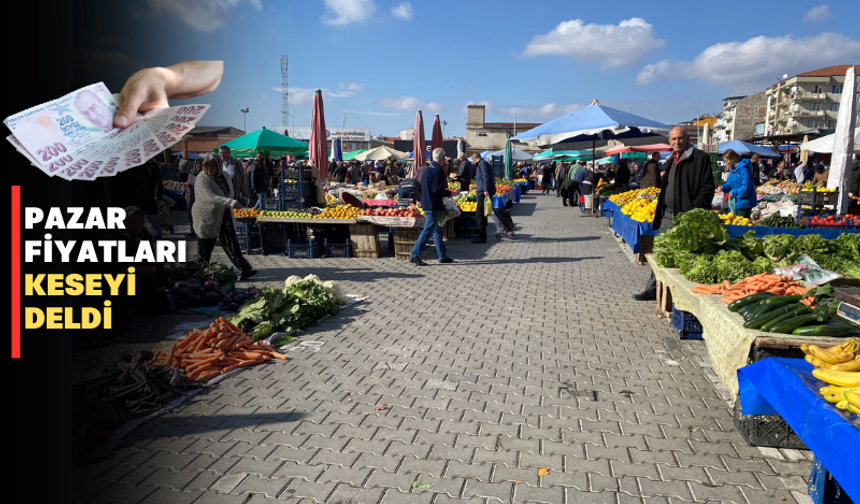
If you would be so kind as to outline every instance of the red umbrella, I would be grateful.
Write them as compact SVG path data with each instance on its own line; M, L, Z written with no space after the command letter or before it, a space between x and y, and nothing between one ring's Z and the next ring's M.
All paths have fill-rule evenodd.
M431 147L432 150L443 147L443 138L442 129L439 116L440 115L436 114L434 120L433 132L432 136Z
M424 165L426 161L426 147L424 129L423 116L421 110L418 110L414 129L413 142L413 161L412 176L415 176L419 167Z
M320 88L315 91L313 106L311 130L309 149L309 161L319 170L322 180L325 181L328 175L328 151L326 129L324 115L323 99Z

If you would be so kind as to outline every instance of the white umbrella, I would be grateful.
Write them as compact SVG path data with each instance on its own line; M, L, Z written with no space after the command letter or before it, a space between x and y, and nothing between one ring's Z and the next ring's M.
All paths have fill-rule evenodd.
M458 159L461 156L465 155L465 148L464 143L462 139L459 139L457 143L457 155Z
M399 151L383 145L379 147L365 151L355 156L355 159L363 162L367 160L378 161L392 159L400 160L409 158L408 153Z
M531 160L533 157L533 155L519 149L512 147L512 161L514 162ZM488 159L491 157L497 157L504 158L505 154L505 150L504 149L492 152L486 151L483 154L484 159Z
M854 65L850 65L846 73L837 121L830 168L827 183L827 189L840 189L837 204L838 213L843 214L847 212L849 202L848 189L850 185L852 166L852 152L854 148L854 138L856 127L856 102L855 69Z
M800 151L808 151L818 153L832 153L835 140L837 134L830 134L811 141L802 143L800 146ZM860 129L855 128L854 136L853 149L855 153L860 153Z

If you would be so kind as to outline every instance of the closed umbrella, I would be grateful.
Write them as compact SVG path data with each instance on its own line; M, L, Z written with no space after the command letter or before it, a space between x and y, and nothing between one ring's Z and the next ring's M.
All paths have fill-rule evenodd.
M808 150L801 150L800 159L801 162L806 163L808 162ZM803 144L807 144L809 142L808 135L805 135L803 140Z
M465 155L465 148L464 143L462 139L459 139L457 143L457 156L458 158Z
M854 138L856 130L856 121L857 109L855 76L856 72L854 65L850 65L845 76L835 131L831 162L827 183L827 189L839 189L837 205L838 213L843 214L847 212L849 202L848 189L850 185L853 161L852 156L854 149Z
M321 90L317 89L315 92L312 112L311 131L309 147L309 160L319 171L322 180L326 180L328 175L327 150L327 139L324 115L323 100Z
M334 139L332 146L332 160L338 162L343 162L343 155L341 142L339 137Z
M443 147L443 138L441 122L438 114L436 114L434 118L434 122L431 143L431 152L436 149Z
M504 178L508 180L512 178L513 166L513 159L511 141L509 138L506 143L505 155L504 162Z
M417 168L424 165L426 161L426 142L424 130L423 116L421 110L418 110L414 127L413 142L413 164L410 170L410 177L414 177L417 172Z

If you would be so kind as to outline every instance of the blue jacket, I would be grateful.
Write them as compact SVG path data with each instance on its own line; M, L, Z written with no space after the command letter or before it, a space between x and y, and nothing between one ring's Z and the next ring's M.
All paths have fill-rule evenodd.
M440 165L434 161L431 161L430 165L425 169L422 175L422 180L419 181L421 186L421 197L420 199L422 208L425 212L440 211L444 211L443 197L450 197L450 192L447 188L448 184L443 171Z
M477 184L476 193L479 195L485 192L489 193L491 196L495 195L495 181L493 169L487 161L483 159L481 159L478 164L476 170L476 186Z
M734 196L736 200L736 207L740 209L751 209L755 207L757 203L756 188L752 167L748 159L742 159L736 166L732 167L727 182L721 188L724 193L731 192Z
M573 180L580 184L583 182L589 171L586 167L581 167L575 174Z

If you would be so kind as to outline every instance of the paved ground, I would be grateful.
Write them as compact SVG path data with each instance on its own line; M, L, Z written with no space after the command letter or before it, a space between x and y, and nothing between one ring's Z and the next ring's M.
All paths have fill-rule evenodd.
M603 219L581 218L578 210L563 208L556 196L527 195L513 211L519 238L475 246L463 238L448 242L453 265L439 265L432 250L425 257L432 266L420 269L398 260L250 258L261 272L256 282L282 282L287 275L312 273L342 282L348 292L370 296L368 301L322 323L290 350L291 360L251 368L135 431L108 459L78 470L82 499L88 502L171 503L233 503L279 501L311 503L601 503L618 504L682 502L809 503L805 482L811 466L808 452L747 447L731 423L731 411L708 366L704 343L676 340L665 321L655 319L653 304L632 302L630 295L641 290L649 271L631 263L610 235Z

